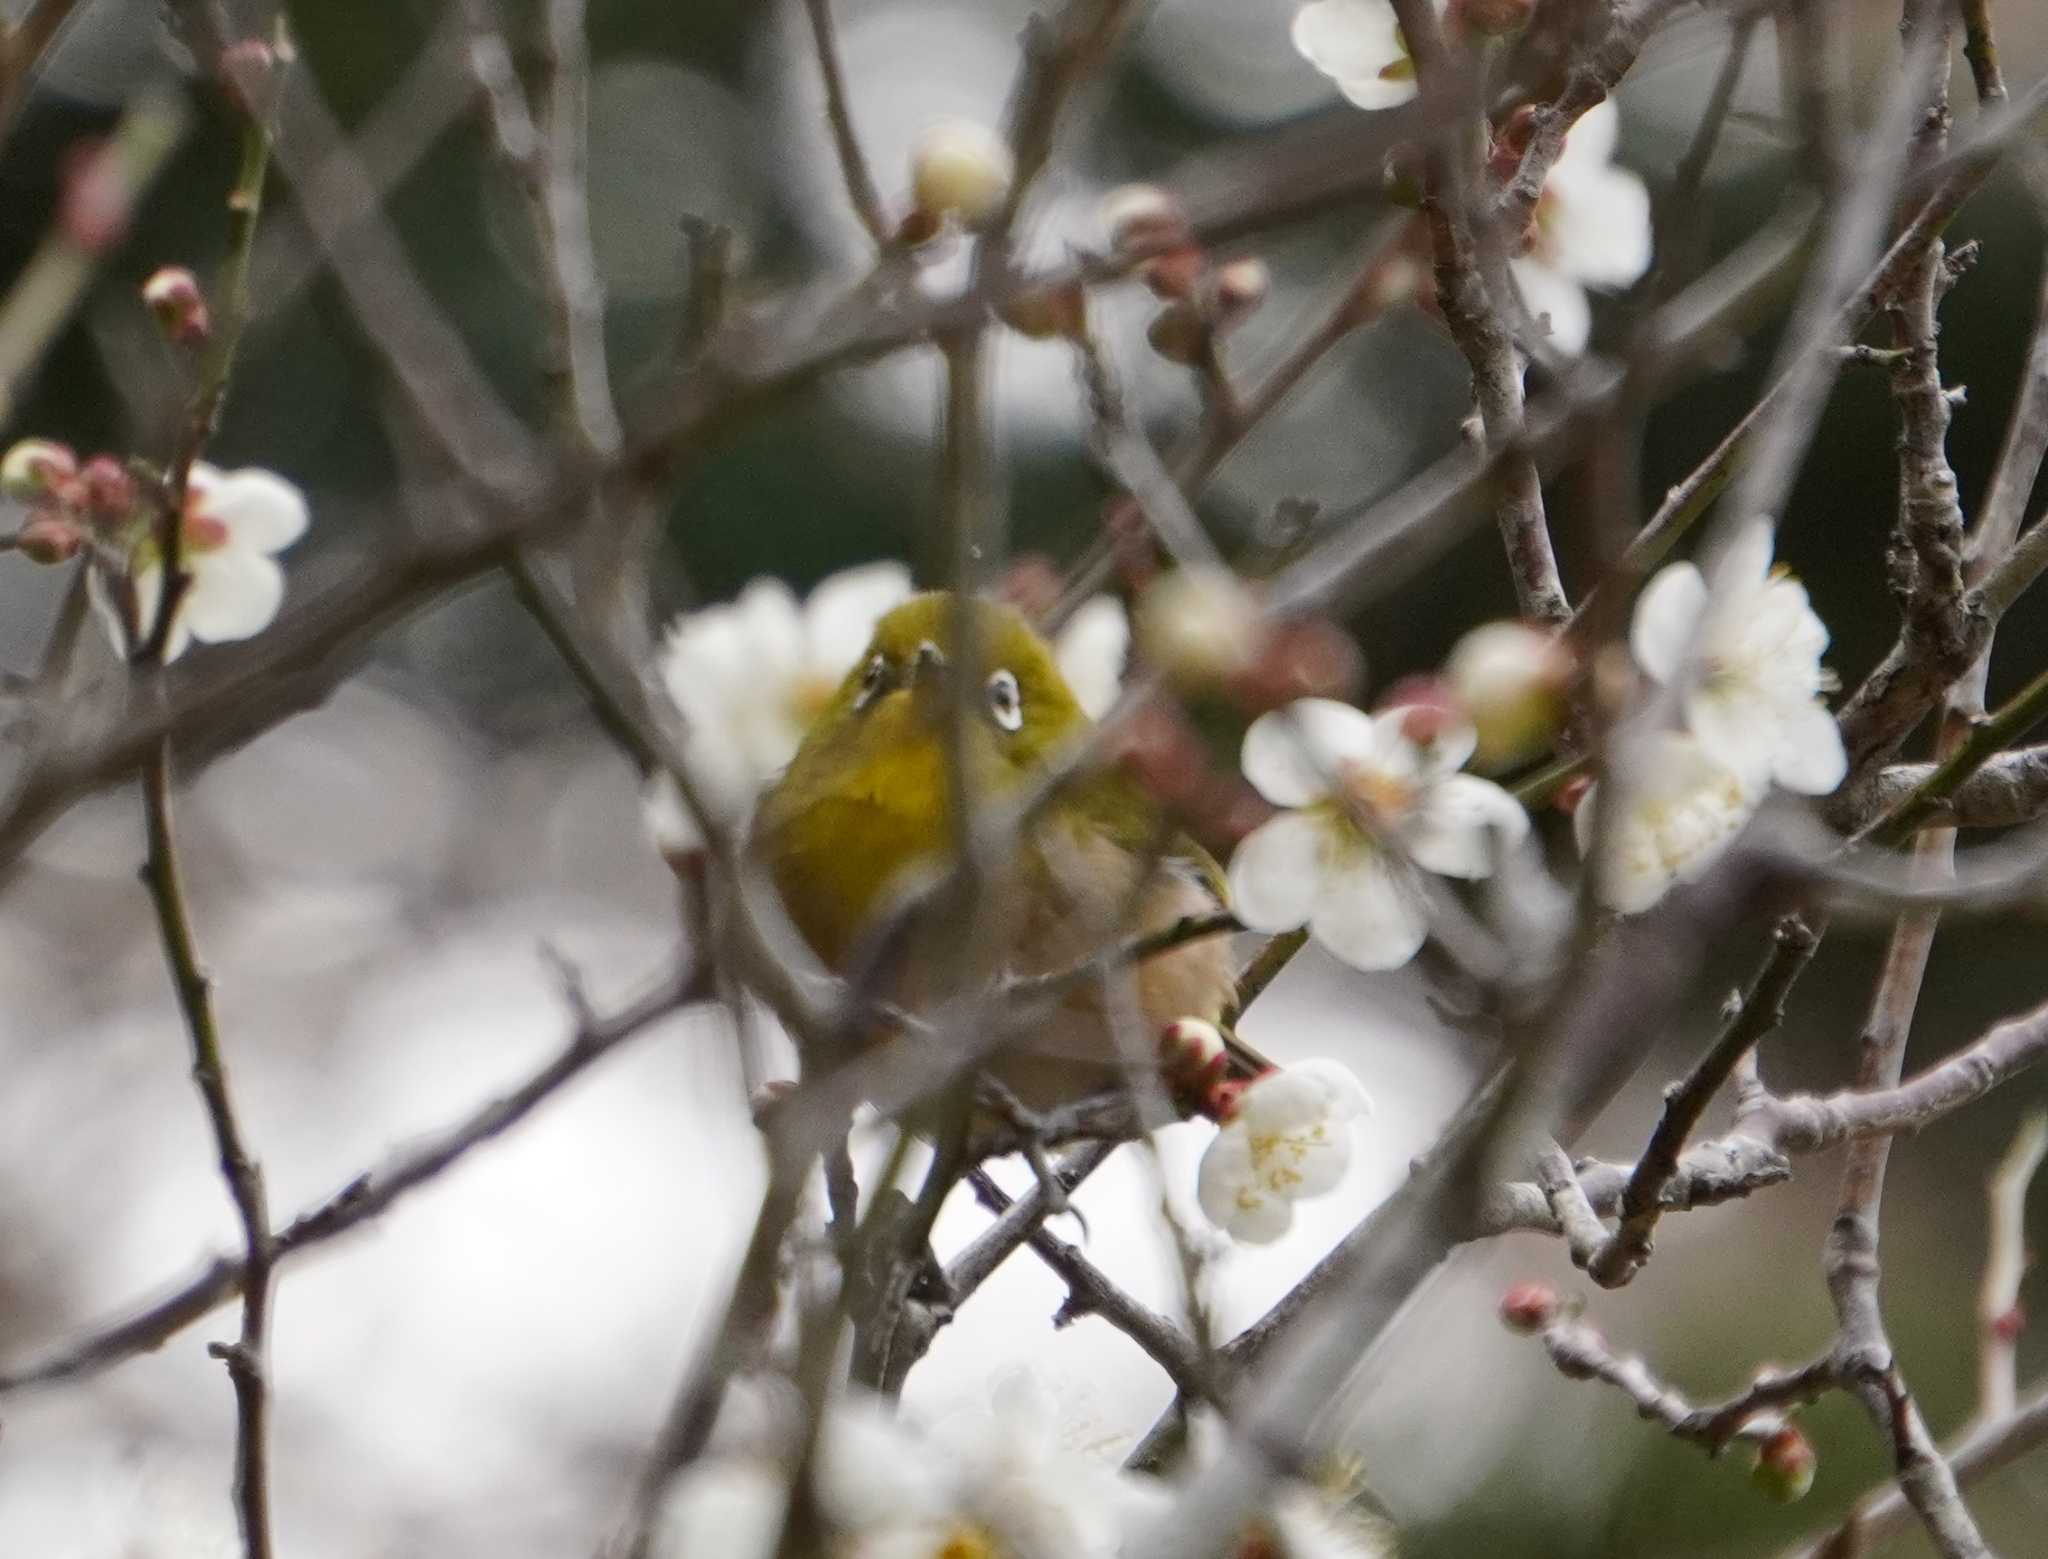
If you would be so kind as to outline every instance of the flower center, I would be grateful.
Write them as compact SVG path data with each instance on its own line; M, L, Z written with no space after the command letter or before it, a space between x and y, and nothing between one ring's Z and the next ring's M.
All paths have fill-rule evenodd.
M1340 762L1337 767L1338 799L1357 812L1370 828L1383 829L1398 823L1413 810L1419 798L1419 788L1411 781L1378 768L1352 762Z
M959 1524L947 1532L941 1544L933 1553L932 1559L1002 1559L1002 1550L992 1537L980 1526L971 1524Z

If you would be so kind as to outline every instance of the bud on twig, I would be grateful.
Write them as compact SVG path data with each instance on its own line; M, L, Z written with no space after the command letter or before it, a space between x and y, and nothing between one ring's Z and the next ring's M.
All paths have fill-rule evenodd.
M0 491L17 500L31 501L51 495L59 484L67 482L77 475L77 457L68 446L49 440L25 439L11 446L0 460Z
M1262 259L1251 257L1231 262L1217 269L1212 282L1213 325L1218 332L1230 331L1252 315L1264 302L1270 290L1270 270Z
M1158 187L1146 184L1131 184L1112 191L1102 200L1101 219L1109 232L1112 251L1123 255L1169 245L1180 246L1188 243L1190 232L1185 212L1176 198Z
M1817 1455L1811 1443L1796 1426L1788 1423L1767 1437L1760 1445L1752 1472L1752 1481L1768 1498L1788 1504L1803 1498L1811 1489L1817 1468Z
M1155 256L1145 261L1140 268L1140 279L1154 295L1167 301L1184 301L1193 298L1207 269L1207 256L1198 246L1186 245Z
M1499 1318L1509 1330L1522 1334L1533 1334L1546 1328L1556 1319L1560 1309L1559 1296L1550 1286L1536 1282L1522 1282L1512 1285L1503 1295L1498 1308Z
M57 564L67 561L78 553L84 542L83 534L75 522L64 516L55 514L40 514L29 520L15 536L15 547L28 560L41 564Z
M1475 763L1483 771L1499 771L1538 753L1550 744L1566 714L1566 696L1574 671L1573 658L1556 635L1521 621L1500 621L1482 625L1462 636L1445 663L1445 676L1453 696L1463 708L1476 733Z
M136 497L135 479L118 459L110 455L100 454L89 459L77 474L84 505L97 520L118 521L126 518L133 509Z
M150 276L141 290L142 299L168 340L180 345L196 345L204 342L211 333L210 311L198 282L191 271L183 267L170 266L159 269Z
M1196 565L1173 570L1157 580L1136 602L1134 634L1140 655L1185 691L1217 686L1246 671L1261 651L1266 637L1257 602L1236 575L1221 565Z
M1172 305L1152 319L1147 330L1147 341L1161 357L1184 366L1192 366L1201 362L1209 344L1211 335L1209 323L1194 303L1183 301Z
M920 137L912 154L913 197L918 211L935 218L953 217L968 227L983 222L1000 210L1007 198L1015 167L1007 146L989 129L972 121L953 119L934 125Z
M272 98L274 77L284 58L272 45L260 39L246 38L230 44L220 55L220 73L225 89L238 108L252 117L266 116Z
M1005 301L999 308L999 315L1011 328L1031 339L1077 338L1085 334L1087 326L1086 292L1077 280L1054 286L1024 292Z

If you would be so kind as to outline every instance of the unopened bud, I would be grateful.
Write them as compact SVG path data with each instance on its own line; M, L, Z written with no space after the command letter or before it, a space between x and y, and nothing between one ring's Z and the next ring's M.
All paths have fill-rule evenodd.
M1212 290L1215 329L1221 331L1233 329L1261 307L1269 292L1271 281L1269 268L1263 260L1254 257L1234 261L1218 268L1213 277Z
M1768 1498L1785 1503L1796 1502L1811 1490L1817 1467L1817 1455L1811 1443L1795 1425L1786 1424L1761 1442L1752 1471L1752 1481Z
M1990 1322L1990 1331L1995 1339L2007 1345L2016 1343L2025 1330L2027 1317L2023 1306L2016 1301Z
M15 539L15 547L26 558L39 564L57 564L67 561L78 553L84 543L84 536L76 523L61 515L45 513L35 516L22 526Z
M1161 1071L1167 1083L1189 1113L1210 1114L1216 1107L1215 1090L1227 1080L1228 1052L1221 1032L1210 1022L1186 1017L1167 1025L1160 1036Z
M1572 657L1556 635L1520 621L1500 621L1482 625L1462 636L1445 663L1445 678L1476 732L1475 765L1482 770L1499 771L1534 755L1549 746L1566 714L1566 696L1574 670Z
M1255 1079L1249 1080L1226 1078L1212 1085L1201 1102L1200 1112L1221 1124L1226 1123L1237 1114L1245 1091Z
M1499 1319L1509 1330L1523 1334L1533 1334L1546 1328L1556 1319L1560 1308L1559 1296L1550 1286L1536 1282L1520 1282L1509 1287L1503 1295L1498 1306Z
M1030 339L1078 338L1085 333L1087 324L1086 293L1078 280L1024 292L1004 301L999 310L1000 318L1013 329Z
M1173 708L1155 700L1145 705L1123 724L1117 750L1119 764L1135 783L1169 809L1180 809L1198 802L1207 781L1207 753L1196 733Z
M271 100L273 79L281 61L278 51L262 39L246 38L230 44L220 55L220 69L223 82L230 96L242 111L253 116L266 115Z
M67 482L78 473L75 453L67 446L50 440L26 439L15 443L0 460L0 491L17 500L33 500L50 495L59 483Z
M1063 590L1062 577L1052 560L1043 553L1021 553L1012 558L997 587L997 598L1034 621L1043 618L1060 598Z
M204 342L210 334L210 314L205 298L193 273L184 267L162 267L151 275L141 290L142 300L168 339L180 345L192 345Z
M919 139L912 153L913 194L918 209L937 217L952 216L965 225L974 226L998 212L1006 201L1015 168L1008 148L990 129L971 121L954 119L932 126Z
M1489 149L1488 170L1495 183L1504 183L1515 174L1532 140L1536 114L1534 105L1524 104L1515 109L1492 133ZM1502 0L1502 3L1518 3L1518 0Z
M1158 354L1169 361L1188 366L1201 362L1210 345L1211 333L1209 322L1192 303L1179 302L1160 312L1148 325L1147 341Z
M754 1091L749 1100L750 1113L756 1126L765 1129L783 1104L797 1092L798 1084L792 1079L771 1079L764 1082Z
M1207 256L1198 246L1184 245L1145 260L1139 271L1140 279L1154 295L1168 301L1183 301L1194 296L1207 270Z
M70 148L64 156L57 216L58 229L77 247L95 255L113 247L126 235L132 210L131 194L125 184L118 161L102 142L81 142Z
M1117 253L1148 252L1165 245L1179 245L1186 240L1190 231L1184 209L1175 197L1154 185L1133 183L1111 191L1101 202L1101 218L1110 235L1111 246Z
M1430 269L1414 256L1397 251L1389 254L1370 269L1353 290L1349 303L1348 321L1355 325L1375 318L1389 309L1417 299L1434 286Z
M1439 677L1419 675L1402 678L1386 691L1378 707L1383 712L1398 710L1402 713L1401 732L1408 740L1422 747L1431 746L1448 732L1466 724L1465 716L1446 682Z
M1258 604L1246 586L1227 568L1220 565L1196 565L1173 570L1160 578L1137 600L1133 630L1140 657L1161 670L1179 689L1192 690L1215 686L1243 673L1263 648L1266 634Z
M1581 773L1572 776L1559 787L1552 799L1553 808L1567 817L1574 816L1585 801L1595 782L1590 774Z
M1518 31L1526 25L1533 13L1535 0L1452 0L1446 16L1452 27L1469 36L1502 37Z
M136 497L135 479L118 459L102 453L89 459L79 471L77 480L85 505L97 519L123 520L133 509Z
M1229 692L1238 705L1254 716L1304 698L1349 699L1364 682L1364 657L1352 636L1328 618L1314 617L1287 622L1272 629L1250 667L1230 680Z

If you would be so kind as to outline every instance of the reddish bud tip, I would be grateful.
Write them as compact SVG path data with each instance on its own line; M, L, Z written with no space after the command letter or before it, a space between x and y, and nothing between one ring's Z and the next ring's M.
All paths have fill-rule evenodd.
M193 273L184 267L162 267L150 276L141 290L141 298L168 339L180 345L192 345L204 342L210 334L210 313L205 297Z
M135 481L127 469L112 455L100 454L89 459L77 474L84 504L97 519L122 520L132 511L136 497Z
M1466 723L1466 717L1450 686L1441 677L1417 675L1399 679L1378 703L1381 711L1403 710L1402 731L1407 739L1421 746L1431 745L1447 731Z
M1498 1309L1499 1318L1509 1330L1522 1334L1533 1334L1546 1328L1556 1319L1560 1309L1559 1295L1550 1286L1536 1282L1522 1282L1513 1285L1503 1294Z
M755 1091L749 1101L750 1110L754 1123L758 1126L764 1126L773 1116L782 1103L796 1092L798 1085L794 1080L777 1079L764 1082Z
M1197 1113L1205 1115L1221 1124L1226 1123L1236 1115L1246 1089L1258 1079L1247 1080L1224 1078L1210 1086L1197 1106Z
M2007 1345L2015 1344L2025 1330L2027 1317L2022 1305L2016 1302L1990 1322L1990 1330L1994 1338Z
M1365 660L1353 637L1327 618L1309 618L1278 624L1271 629L1252 664L1230 680L1229 693L1242 710L1257 715L1303 698L1349 699L1364 682Z
M1787 1503L1797 1501L1811 1490L1817 1468L1817 1455L1811 1443L1796 1426L1787 1423L1760 1443L1751 1481L1770 1499Z
M1193 297L1207 269L1207 257L1198 246L1186 245L1156 256L1144 262L1140 269L1140 278L1156 297L1169 301L1183 301Z
M1192 803L1199 796L1208 776L1207 753L1193 729L1172 709L1156 702L1136 711L1124 725L1117 759L1125 771L1140 786L1169 809L1179 809Z
M76 524L64 516L52 514L41 514L30 519L20 530L15 539L16 548L26 558L40 564L57 564L67 561L78 553L84 542L84 536Z
M253 115L266 113L275 73L282 62L279 52L262 39L246 38L229 45L220 56L220 72L223 84L232 100L243 112Z
M1447 15L1450 25L1467 36L1500 37L1517 32L1527 24L1534 10L1535 0L1452 0Z
M1562 784L1552 798L1552 807L1567 817L1574 816L1590 791L1594 782L1592 776L1582 773L1573 776Z
M71 243L92 254L103 253L117 244L127 233L133 203L117 162L101 141L75 142L63 157L57 218L58 228Z

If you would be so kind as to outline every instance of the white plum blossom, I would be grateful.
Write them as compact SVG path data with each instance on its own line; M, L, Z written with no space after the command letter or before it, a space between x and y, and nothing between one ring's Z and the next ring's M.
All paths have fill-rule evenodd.
M1693 733L1661 730L1624 744L1626 813L1610 824L1607 854L1596 870L1600 897L1610 908L1629 914L1653 906L1674 884L1695 879L1741 831L1761 802L1763 787L1711 754ZM1598 832L1596 817L1602 786L1589 788L1574 815L1574 828L1581 851L1592 849Z
M1121 691L1131 640L1131 625L1121 601L1113 595L1097 595L1080 605L1055 637L1053 648L1056 664L1086 715L1097 720L1113 706Z
M165 644L165 660L177 659L192 642L221 643L251 638L275 620L285 592L285 574L276 557L306 532L309 509L301 489L275 473L253 467L226 472L200 461L191 467L181 531L180 563L189 577ZM140 528L129 564L138 633L145 638L151 633L163 588L163 569L154 534ZM128 628L98 568L88 575L88 587L118 649L128 650Z
M1349 1168L1352 1155L1351 1120L1373 1108L1370 1097L1347 1069L1335 1061L1309 1061L1263 1074L1246 1086L1200 1163L1197 1196L1205 1217L1238 1240L1270 1244L1291 1228L1294 1202L1327 1193L1338 1185Z
M1388 1559L1396 1550L1387 1529L1347 1508L1342 1490L1331 1492L1301 1480L1285 1479L1273 1487L1264 1512L1253 1519L1234 1547L1226 1551L1229 1559L1257 1559L1278 1554L1288 1559ZM1133 1506L1126 1552L1162 1552L1161 1538L1174 1535L1175 1506L1180 1491L1202 1487L1224 1464L1231 1452L1227 1432L1211 1410L1197 1407L1188 1417L1188 1452L1172 1484L1154 1480Z
M1638 600L1631 629L1631 649L1645 672L1664 684L1680 680L1686 724L1705 750L1759 788L1770 780L1799 794L1824 795L1835 789L1846 775L1847 761L1836 721L1821 699L1835 682L1820 662L1830 637L1799 581L1772 563L1773 535L1768 522L1746 524L1717 563L1711 588L1699 569L1687 561L1669 565L1652 579Z
M1475 750L1472 726L1440 709L1403 705L1374 716L1332 700L1306 699L1260 717L1245 734L1241 767L1250 784L1283 812L1254 829L1236 848L1228 870L1234 913L1252 930L1281 931L1303 926L1338 958L1362 970L1394 969L1408 962L1427 940L1428 902L1416 869L1467 880L1491 875L1498 853L1521 842L1530 826L1520 805L1496 784L1458 771Z
M709 791L709 800L736 821L793 757L807 728L863 653L879 619L911 594L910 572L898 562L880 562L846 570L821 581L801 605L786 583L769 577L752 581L735 601L685 615L669 628L658 665L662 681L684 722L685 755ZM702 843L672 780L662 775L649 785L644 805L650 830L664 851L680 854Z
M1318 70L1332 79L1347 100L1365 110L1397 107L1417 96L1415 67L1392 5L1386 0L1312 0L1297 11L1290 32L1296 50ZM1448 0L1435 0L1440 16Z
M1569 355L1583 352L1590 334L1591 316L1586 289L1611 290L1633 285L1649 267L1652 251L1649 196L1640 177L1612 161L1620 116L1610 100L1587 111L1573 126L1539 196L1526 252L1510 261L1512 276L1532 317L1548 315L1551 346Z

